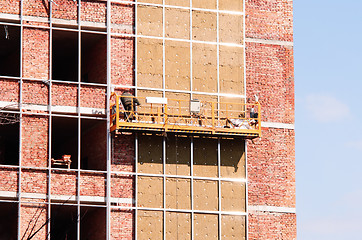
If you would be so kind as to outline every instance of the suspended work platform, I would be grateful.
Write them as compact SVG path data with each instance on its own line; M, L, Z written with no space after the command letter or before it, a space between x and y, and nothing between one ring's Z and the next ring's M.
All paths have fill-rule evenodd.
M110 131L123 132L135 131L150 132L157 132L166 133L170 132L194 135L236 136L251 139L259 137L261 133L260 115L261 109L259 102L252 103L226 102L214 102L198 100L187 100L152 97L134 97L130 94L119 95L113 92L110 100L110 118L111 122Z

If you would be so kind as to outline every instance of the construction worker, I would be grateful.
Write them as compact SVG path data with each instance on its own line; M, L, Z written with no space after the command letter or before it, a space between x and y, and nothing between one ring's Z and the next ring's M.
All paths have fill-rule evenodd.
M135 106L141 105L137 98L136 98L129 92L124 92L121 96L121 102L124 108L125 112L125 117L127 120L131 120L135 117L132 116L134 111L135 111Z

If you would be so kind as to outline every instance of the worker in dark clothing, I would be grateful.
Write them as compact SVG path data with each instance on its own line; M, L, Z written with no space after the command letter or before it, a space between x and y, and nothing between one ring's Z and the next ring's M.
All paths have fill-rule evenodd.
M254 106L252 106L252 108L250 110L250 118L258 118L258 114L259 113L255 112Z
M137 98L136 98L129 92L124 92L121 96L121 101L125 111L125 118L128 120L133 120L134 118L133 114L136 106L141 105Z

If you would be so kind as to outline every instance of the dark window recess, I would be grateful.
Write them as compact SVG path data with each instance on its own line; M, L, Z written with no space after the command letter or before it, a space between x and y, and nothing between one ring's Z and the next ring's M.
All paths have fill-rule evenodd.
M62 31L58 30L54 30L52 36L52 80L74 81L78 81L78 34L75 32Z
M19 123L7 124L1 124L0 122L0 164L3 165L18 165L19 161Z
M0 75L5 76L20 77L20 27L14 26L4 25L0 25Z

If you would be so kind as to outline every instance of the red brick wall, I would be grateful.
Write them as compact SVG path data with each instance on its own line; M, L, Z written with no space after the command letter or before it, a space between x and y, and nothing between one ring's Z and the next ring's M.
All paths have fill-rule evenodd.
M32 28L24 28L23 33L23 77L26 78L44 79L45 80L49 79L49 32L48 30ZM26 0L33 4L34 1ZM38 0L34 2L41 1Z
M134 171L135 155L135 140L134 135L116 135L113 137L112 150L112 171L123 171L130 172Z
M34 27L25 27L23 31L23 82L22 89L23 103L49 105L49 85L42 80L49 80L49 30ZM22 147L21 151L22 165L28 167L39 167L46 168L48 164L48 154L49 120L48 116L23 115L21 124L22 132ZM52 105L71 106L78 106L77 94L80 90L81 107L106 108L106 87L81 85L79 91L77 84L53 83L51 91ZM133 39L114 37L112 41L112 82L116 84L134 85L133 63L134 59ZM105 169L106 157L106 127L102 125L82 135L83 151L85 147L91 156L90 161L101 163L95 167ZM98 42L84 59L91 59L84 67L82 74L88 69L90 82L106 83L106 43L105 38ZM119 171L134 171L134 136L116 136L115 141L116 150L112 160L112 170ZM76 172L64 170L53 170L51 177L51 194L62 195L77 195L77 185ZM22 171L21 190L26 193L36 193L47 194L48 187L47 170L23 169ZM112 215L112 238L117 239L132 239L134 232L134 217L132 211L123 211L113 210ZM80 188L80 194L84 196L106 196L106 173L86 173L82 172L79 180ZM106 2L99 0L81 0L81 20L102 23L106 22ZM115 3L112 6L112 23L119 24L113 31L131 32L134 19L134 7ZM46 205L42 204L40 210L33 204L21 204L21 238L26 230L34 216L40 216L36 229L46 221L47 216ZM132 199L134 195L134 178L127 176L112 176L112 197ZM77 20L77 3L66 0L56 0L57 5L53 4L53 18ZM24 16L49 17L49 1L37 0L24 0ZM0 101L19 101L19 81L0 79L1 90ZM1 183L0 191L16 191L18 186L17 170L5 169L0 169ZM19 14L20 0L3 0L0 4L0 13ZM92 239L104 239L105 227L95 221L83 222L83 226L94 229L99 227L98 235L92 235ZM45 227L32 239L45 239L47 227ZM43 23L35 21L26 21L23 23L35 26L48 26L48 23ZM101 216L99 221L105 221L105 211L101 214L94 214L94 217Z
M77 84L61 83L52 83L52 90L51 88L52 94L52 105L71 106L77 106L78 104L78 100L77 96L78 92Z
M49 88L48 84L42 82L34 81L24 81L22 85L22 91L23 103L32 104L48 105L49 99L48 100L49 92Z
M129 211L125 210L116 209L112 209L111 212L111 222L110 231L111 239L118 240L133 240L134 232L134 212L130 210Z
M14 14L19 14L20 12L20 0L4 0L0 1L0 11L1 13Z
M18 80L2 79L0 79L0 90L1 88L0 95L0 101L17 102L19 101L19 84Z
M246 69L247 73L246 77L247 91L247 96L251 98L256 94L259 96L262 107L262 121L289 123L294 123L294 76L293 49L289 47L275 45L271 45L255 43L247 43L246 56Z
M120 3L112 3L111 16L111 20L112 24L117 24L121 25L120 27L115 27L111 30L114 32L123 33L129 33L129 34L133 33L134 13L134 6ZM121 26L129 26L125 28Z
M254 140L254 144L249 141L248 144L248 174L249 186L248 198L249 205L265 205L283 207L295 207L295 141L294 130L262 128L262 138Z
M58 170L53 170L51 176L51 194L62 195L76 195L77 191L76 192L77 186L77 179L76 181L77 173L75 172L69 172Z
M21 183L21 188L22 192L31 193L41 194L45 194L48 192L47 189L47 170L22 170Z
M246 10L246 37L253 38L276 40L285 41L293 41L293 1L289 0L245 0Z
M296 215L287 213L274 213L258 212L249 214L249 240L287 240L296 239Z
M54 18L72 20L76 20L78 13L77 15L78 10L77 5L77 1L62 0L58 0L56 1L57 5L53 4L52 7L52 17Z
M106 178L106 174L100 173L81 173L80 180L80 195L87 196L98 196L105 197L106 188L106 184L105 180Z
M37 167L48 167L48 128L49 122L48 117L38 116L24 115L22 119L22 125L21 123L22 133L22 166Z
M20 227L20 238L25 239L33 234L39 230L32 239L37 240L42 240L46 239L47 235L47 225L42 226L47 220L48 216L47 215L47 205L40 203L44 200L28 199L23 199L23 201L28 201L32 203L23 203L21 204L20 213L21 218ZM40 202L38 203L33 203L34 202Z
M111 62L111 80L112 84L134 85L134 39L130 38L112 37L111 42L112 51Z
M100 0L81 0L81 21L98 22L105 23L106 21L106 5L107 5L106 1Z
M112 189L111 193L111 197L120 198L128 198L133 199L134 197L134 177L132 176L128 176L119 174L117 175L112 175L111 182L111 189Z
M100 108L106 108L106 87L87 86L83 85L81 88L80 92L81 96L81 107Z
M5 167L4 168L0 168L0 191L9 191L16 192L18 189L18 170Z
M23 9L24 13L23 14L27 16L31 16L48 17L49 15L49 1L37 0L23 0Z
M295 130L263 128L261 138L248 142L248 205L295 208ZM254 94L259 96L262 109L261 116L263 122L270 122L294 124L294 76L293 47L274 44L246 42L246 75L247 97L253 98ZM293 41L293 2L288 0L246 0L246 38L280 41ZM296 239L296 215L289 213L257 212L250 212L249 217L249 239Z

